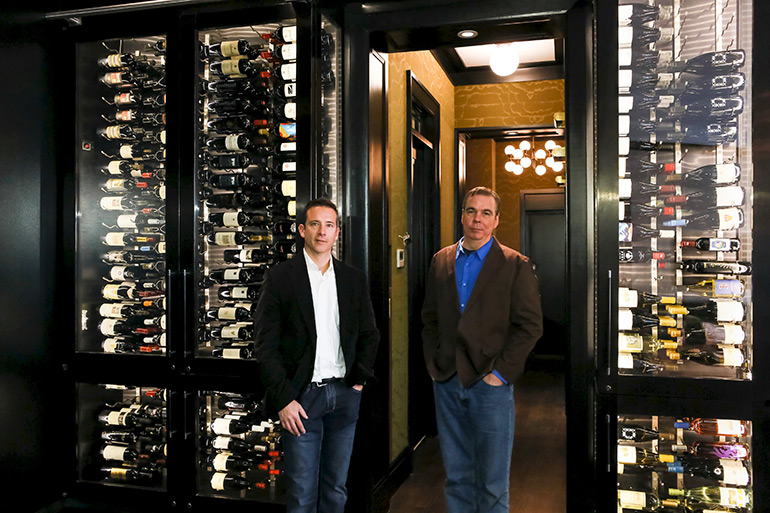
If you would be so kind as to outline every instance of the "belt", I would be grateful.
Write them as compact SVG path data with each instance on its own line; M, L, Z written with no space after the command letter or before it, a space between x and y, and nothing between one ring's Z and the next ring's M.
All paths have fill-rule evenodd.
M342 378L336 377L332 377L330 378L325 378L319 381L315 382L311 382L311 385L313 385L317 387L324 387L328 385L328 384L335 383L342 381Z

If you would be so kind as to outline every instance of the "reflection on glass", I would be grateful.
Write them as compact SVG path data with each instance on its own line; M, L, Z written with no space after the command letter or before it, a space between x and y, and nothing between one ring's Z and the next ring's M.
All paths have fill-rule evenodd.
M274 501L283 494L284 486L282 477L283 467L279 428L277 423L263 414L261 405L253 395L216 391L200 393L198 407L200 432L198 486L200 493L208 495L220 495L239 498L256 498Z
M619 257L618 366L620 374L698 378L752 379L752 247L751 32L738 29L751 24L751 2L716 2L712 0L668 0L649 3L620 2L618 10L619 110Z
M199 259L197 284L199 289L198 355L217 358L250 359L253 351L253 325L251 314L255 309L266 269L296 253L297 107L297 31L295 20L285 20L279 23L218 29L199 32L200 50L200 147L197 173L199 205Z
M77 299L79 307L77 350L91 352L165 354L166 305L165 190L165 39L160 36L85 43L78 46L77 107L77 137L79 144L77 155Z
M328 197L340 207L342 206L342 154L341 136L342 130L341 122L342 86L341 81L336 78L340 76L342 53L340 41L341 29L326 17L322 15L320 80L322 88L321 105L321 113L322 117L320 137L322 160L320 167L320 195ZM335 244L334 253L339 259L342 251L340 238Z
M752 511L752 474L751 447L752 425L750 421L712 418L696 418L661 416L635 416L623 415L618 418L617 470L618 474L618 506L625 511L653 511L665 506L677 511L685 507L697 511Z
M97 481L117 485L150 487L157 488L165 486L167 426L166 421L166 390L152 387L136 387L120 385L96 385L80 384L78 388L78 425L80 478L87 481Z

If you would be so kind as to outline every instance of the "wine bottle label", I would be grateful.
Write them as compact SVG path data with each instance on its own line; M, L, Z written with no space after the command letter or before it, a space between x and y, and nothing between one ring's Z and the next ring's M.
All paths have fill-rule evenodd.
M232 151L241 151L244 149L239 147L238 140L241 134L234 134L225 136L225 149Z
M212 429L214 433L218 434L227 435L231 434L229 430L230 424L230 420L223 418L219 418L214 420L212 424Z
M297 52L297 44L293 43L288 43L290 44L285 44L281 46L281 58L284 60L296 60Z
M125 454L128 447L120 446L108 445L104 447L102 454L105 460L110 460L125 461Z
M250 262L253 260L252 253L253 255L253 250L240 250L238 254L238 260L241 262Z
M618 308L636 308L638 305L638 294L636 290L631 289L624 287L619 287L618 302Z
M749 473L745 466L740 461L720 459L720 465L722 466L723 472L722 480L724 484L739 486L748 486L750 479Z
M632 55L633 53L631 48L619 48L618 53L618 65L626 67L631 66L632 62ZM629 133L627 132L620 132L623 133Z
M117 216L117 226L121 228L128 229L134 229L137 227L135 222L136 214L125 214Z
M119 72L112 72L104 75L103 82L108 85L118 85L122 84L123 80L123 73Z
M634 365L633 357L631 353L619 352L618 355L618 369L633 369Z
M232 227L236 227L240 226L238 219L238 212L227 212L223 214L222 222L223 226Z
M156 247L157 252L163 254L167 253L166 252L166 243L164 242L159 242Z
M227 467L227 461L231 454L225 453L218 453L214 458L212 463L213 467L216 471L224 472L228 470Z
M123 198L122 196L105 196L100 199L100 208L103 210L113 211L118 210L123 210L122 202Z
M134 158L132 145L121 145L119 151L119 155L123 158L132 159Z
M221 334L222 338L230 338L232 339L239 338L239 334L240 326L236 325L232 326L226 326L222 327Z
M109 174L116 175L121 175L122 173L121 167L122 161L116 160L114 160L109 162L106 168Z
M719 225L718 229L724 231L737 229L743 221L743 215L742 210L735 207L731 208L718 209Z
M739 348L733 347L724 347L722 348L724 360L723 366L740 367L744 361L744 357L742 352ZM732 436L738 436L737 434Z
M644 341L642 335L635 333L618 333L618 350L624 352L642 352L644 345Z
M619 506L623 508L638 510L646 509L647 504L646 501L646 494L643 492L624 490L618 490Z
M100 305L99 312L100 316L104 317L113 318L122 318L122 308L126 305L123 303L104 303Z
M108 318L102 320L99 325L100 332L106 336L114 336L118 333L115 332L115 327L119 319L112 319Z
M232 76L235 75L242 76L239 67L239 59L226 59L221 61L221 70L222 74L228 75Z
M619 179L619 197L623 199L627 199L631 197L632 193L632 179Z
M136 111L129 109L125 110L116 112L115 117L116 121L121 121L128 122L136 120ZM115 127L119 129L121 127Z
M211 485L213 490L219 491L223 491L225 488L224 482L227 475L225 472L217 472L212 475L211 481Z
M238 40L234 41L223 41L220 46L220 51L223 57L229 57L241 55L238 48Z
M105 137L111 139L120 139L122 136L120 132L121 127L116 125L114 126L109 126L105 128L104 135Z
M279 136L283 138L296 138L296 123L281 123L278 128L279 132Z
M284 96L288 98L297 96L296 95L296 83L291 82L293 83L284 84L284 91L283 89Z
M284 162L281 168L282 172L296 172L296 162Z
M236 308L223 307L218 309L217 314L217 318L220 320L236 320Z
M291 216L296 216L296 201L289 201L287 207L288 215Z
M224 348L222 352L222 357L226 359L240 359L241 357L241 350L238 348Z
M633 329L633 311L626 309L618 309L618 330L629 330Z
M157 191L157 195L160 199L165 200L166 198L166 188L165 184L161 184L158 188Z
M284 105L283 110L284 116L289 119L296 119L297 104L293 102L289 102Z
M297 38L297 26L288 26L281 28L280 33L281 38L286 42L296 42Z
M720 498L720 505L736 508L748 507L751 501L750 496L745 489L735 488L721 487L719 488Z
M217 245L225 245L230 246L237 245L236 236L236 232L216 232L214 238L214 243Z
M290 63L288 64L283 64L280 68L280 75L283 80L296 80L296 63Z
M125 277L126 266L113 266L110 270L110 278L115 281L122 281L128 278Z
M296 142L283 142L285 143L281 143L279 148L280 152L292 152L296 151Z
M121 481L128 481L128 474L129 468L116 467L110 469L109 477L114 480Z
M727 324L722 326L724 337L723 343L729 345L739 345L743 343L745 339L745 333L742 327L738 325L734 324Z
M119 343L118 339L112 338L108 339L105 339L102 344L103 351L106 353L116 353Z
M134 103L135 99L134 98L134 94L129 92L125 92L127 93L122 93L115 95L114 99L114 103L121 105L128 105Z
M743 304L737 301L716 301L717 306L716 311L717 322L739 322L743 320L744 314L744 309Z
M716 171L714 179L715 183L731 183L735 181L738 177L739 171L740 168L734 164L715 164Z
M710 238L708 244L708 251L731 251L732 247L731 239L727 238Z
M715 279L713 287L713 296L719 298L719 297L726 298L739 297L743 295L745 289L743 284L740 280L730 279Z
M244 299L248 298L248 287L233 287L231 293L232 291L231 297L235 299Z
M716 420L717 426L717 433L721 436L742 436L744 433L743 426L742 422L737 420L718 419Z
M744 189L739 186L729 186L725 187L718 187L715 189L716 193L716 206L720 208L723 207L732 207L742 205L744 200Z
M620 95L618 98L618 109L619 113L624 114L628 114L633 108L634 104L634 100L633 96L629 95ZM624 177L624 173L619 176Z
M630 47L634 39L634 27L630 26L623 27L618 27L618 47Z
M217 436L212 443L212 447L219 450L225 450L229 449L231 438L224 436Z
M122 411L114 411L109 413L107 417L107 421L108 425L124 425L124 420L125 416L123 415Z
M284 180L281 184L281 192L284 196L289 197L296 197L296 180Z
M226 269L223 274L224 274L224 280L227 281L240 281L240 277L241 271L240 269Z
M159 141L163 144L166 144L166 130L162 130L159 134L158 137Z

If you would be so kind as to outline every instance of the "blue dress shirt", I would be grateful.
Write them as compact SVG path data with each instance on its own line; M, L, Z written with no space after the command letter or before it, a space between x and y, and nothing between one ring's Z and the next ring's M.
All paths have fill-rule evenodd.
M493 242L492 238L480 248L474 251L468 250L462 246L464 237L457 243L456 261L455 268L457 289L458 293L461 311L463 312L468 301L485 259L489 252ZM506 384L508 383L497 371L493 370L493 374Z

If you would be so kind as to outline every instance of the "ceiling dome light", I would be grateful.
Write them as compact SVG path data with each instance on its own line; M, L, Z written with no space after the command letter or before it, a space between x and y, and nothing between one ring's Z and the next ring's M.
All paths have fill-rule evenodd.
M546 158L546 152L544 149L540 148L541 149L537 149L535 153L535 158L541 160L545 158Z
M531 166L532 162L530 158L528 157L523 157L520 161L520 165L524 168L528 168Z
M549 167L553 168L555 161L554 157L550 156L548 156L545 160L545 165Z
M545 174L547 169L546 168L544 165L541 164L536 166L535 171L537 175L541 176Z
M489 63L490 67L495 74L499 76L508 76L514 73L518 67L519 63L519 56L515 49L511 43L507 43L503 44L499 44L492 50Z
M515 147L512 145L507 145L504 150L504 153L507 155L513 155L515 152Z
M477 31L470 29L466 29L458 32L457 35L459 38L466 39L471 39L477 37L478 33Z
M547 140L544 147L545 147L545 149L549 151L553 150L556 146L556 145L555 141L551 140Z
M516 175L520 175L522 174L524 169L523 168L521 165L515 164L514 166L513 173Z
M562 162L556 161L552 167L555 172L560 172L564 169L564 165Z
M524 156L524 152L520 149L514 149L513 153L512 154L514 159L520 159Z
M529 141L527 140L522 140L519 145L519 148L524 151L526 151L530 149L531 147L531 145Z
M504 166L505 170L509 172L513 172L515 168L516 164L512 161L507 161Z

